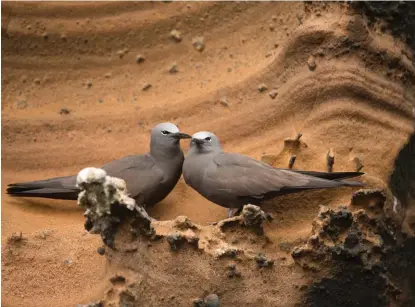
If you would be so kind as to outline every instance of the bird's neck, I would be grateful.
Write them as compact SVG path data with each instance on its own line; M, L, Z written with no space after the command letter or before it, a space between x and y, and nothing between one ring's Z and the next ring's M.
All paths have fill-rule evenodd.
M152 157L156 159L156 161L165 161L168 159L174 159L174 158L179 156L183 156L183 153L180 147L180 144L175 145L166 147L162 146L158 146L154 144L151 144L150 149L150 153Z
M221 153L222 151L222 149L220 148L216 148L212 150L204 150L203 148L195 147L191 147L187 155L202 156L215 156Z

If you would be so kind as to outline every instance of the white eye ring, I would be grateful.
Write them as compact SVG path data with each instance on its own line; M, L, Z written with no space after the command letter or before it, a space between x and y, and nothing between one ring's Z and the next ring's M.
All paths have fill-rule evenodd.
M161 133L162 135L166 135L170 134L170 132L165 130L162 130Z

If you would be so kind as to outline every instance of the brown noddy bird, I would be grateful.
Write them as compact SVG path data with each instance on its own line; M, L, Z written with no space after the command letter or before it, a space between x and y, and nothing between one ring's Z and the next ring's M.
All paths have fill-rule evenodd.
M346 172L328 173L297 170L279 169L241 154L223 152L218 137L210 132L203 131L193 135L190 144L190 148L183 165L183 174L185 182L208 200L223 207L229 208L229 217L233 215L233 210L242 208L245 204L260 204L262 201L283 195L308 190L340 187L345 186L363 186L361 182L349 182L340 180L364 175L360 172Z
M126 182L127 189L131 197L135 199L138 205L152 205L161 201L170 193L177 183L182 173L182 168L184 159L184 155L180 146L180 139L191 138L191 136L180 132L178 127L171 123L161 123L154 127L151 132L150 152L142 155L134 155L125 157L111 162L102 166L109 176L120 178ZM10 184L7 190L8 195L23 197L35 197L70 200L76 200L80 191L76 186L76 180L77 174L72 176L60 177L38 181Z

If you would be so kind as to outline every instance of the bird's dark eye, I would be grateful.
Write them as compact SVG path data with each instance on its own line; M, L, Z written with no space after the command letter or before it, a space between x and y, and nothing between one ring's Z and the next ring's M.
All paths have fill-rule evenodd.
M211 141L211 137L206 137L205 140L207 141Z
M170 132L165 130L164 130L160 132L164 135L166 135L170 134Z

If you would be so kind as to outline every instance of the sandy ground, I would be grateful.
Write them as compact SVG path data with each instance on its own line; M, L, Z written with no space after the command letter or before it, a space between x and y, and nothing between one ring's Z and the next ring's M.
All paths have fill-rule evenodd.
M70 306L100 298L106 283L105 278L110 270L104 258L95 253L101 239L84 232L82 213L73 202L10 198L4 194L6 184L74 174L85 166L96 166L127 155L147 152L150 128L159 122L170 121L179 125L181 130L190 134L202 130L210 130L218 135L227 151L240 152L259 159L264 155L275 155L274 165L286 167L290 153L283 151L284 140L302 132L302 140L307 146L298 151L295 167L313 170L326 170L325 157L330 148L336 153L334 171L354 171L356 157L364 164L365 180L374 185L385 186L394 157L413 129L411 109L414 93L406 79L405 71L414 72L409 53L402 44L387 34L367 28L360 17L351 15L344 6L309 6L303 3L82 3L22 3L2 2L2 218L3 272L2 297L4 306ZM302 196L287 204L280 202L279 228L270 230L277 240L295 240L309 233L311 220L320 205L342 204L350 199L351 189L342 189L325 194L320 193ZM226 217L226 210L203 199L181 180L175 190L149 213L164 221L184 214L196 223L208 223ZM16 245L5 244L9 235L21 231L25 239ZM201 53L193 47L192 39L202 35L206 46ZM172 29L181 31L181 41L177 42L169 36ZM273 89L279 94L273 99L269 95ZM174 73L168 72L175 63L178 71ZM136 62L139 54L146 59L140 63ZM267 89L262 92L257 89L263 83ZM142 90L147 83L152 85L150 89ZM391 67L396 58L399 64Z

